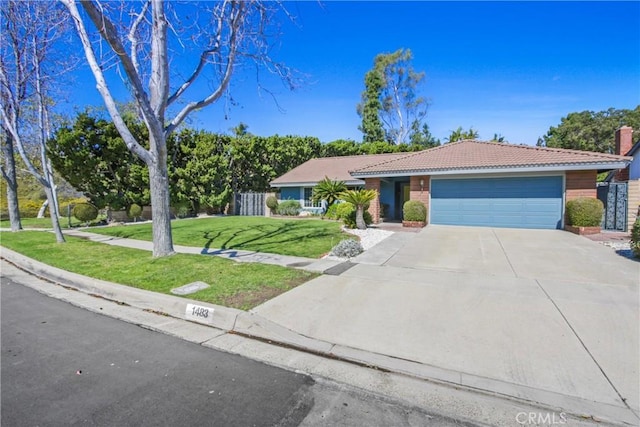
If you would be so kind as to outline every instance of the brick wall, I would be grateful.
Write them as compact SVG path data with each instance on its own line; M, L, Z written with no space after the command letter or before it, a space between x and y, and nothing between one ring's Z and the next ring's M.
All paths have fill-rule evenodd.
M426 207L428 213L429 207L429 201L430 177L428 176L410 176L410 200L418 200L422 202ZM423 181L423 186L420 185L421 178Z
M628 231L630 232L634 224L634 223L640 212L640 180L633 180L628 182L628 199L627 206L628 212L627 217Z
M597 170L588 170L586 171L567 171L565 180L566 188L566 201L568 201L580 197L590 197L597 198L597 192L596 184Z
M377 191L378 195L375 199L371 201L370 205L368 210L372 217L373 223L376 224L380 222L380 199L381 183L379 178L365 178L365 189L372 189Z

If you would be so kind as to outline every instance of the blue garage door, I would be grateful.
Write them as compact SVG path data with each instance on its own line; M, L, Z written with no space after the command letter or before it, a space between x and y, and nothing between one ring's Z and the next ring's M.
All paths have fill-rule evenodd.
M433 179L431 183L431 210L430 221L434 224L483 226L499 227L552 229L561 228L563 180L560 176L546 177L498 178L466 179Z

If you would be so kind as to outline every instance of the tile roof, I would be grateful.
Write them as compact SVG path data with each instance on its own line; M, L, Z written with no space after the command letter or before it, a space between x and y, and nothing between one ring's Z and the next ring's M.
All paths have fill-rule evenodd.
M333 180L338 180L348 182L358 181L358 179L353 177L349 172L349 170L361 168L374 164L405 157L408 153L387 153L389 154L365 155L333 157L311 159L272 181L270 185L275 186L307 183L314 184L321 180L326 176Z
M362 167L350 167L351 176L360 177L382 174L424 172L455 171L497 169L511 169L545 167L583 166L587 169L599 168L610 163L616 169L621 162L628 162L632 158L615 155L583 151L507 144L491 142L483 142L472 140L465 140L447 144L427 150L406 154L396 159L382 160L377 163Z

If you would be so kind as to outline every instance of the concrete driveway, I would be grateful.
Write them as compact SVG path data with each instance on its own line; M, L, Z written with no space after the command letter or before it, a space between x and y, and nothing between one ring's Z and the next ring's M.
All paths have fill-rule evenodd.
M339 276L321 276L254 309L258 314L304 335L366 351L413 361L445 370L466 379L466 385L572 410L576 413L598 413L614 419L638 422L640 403L639 297L640 263L619 256L612 249L565 231L500 229L467 227L429 226L419 233L397 233L354 261L359 263Z

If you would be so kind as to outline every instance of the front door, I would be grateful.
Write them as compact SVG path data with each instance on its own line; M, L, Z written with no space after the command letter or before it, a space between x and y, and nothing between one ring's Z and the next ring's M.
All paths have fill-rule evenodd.
M407 182L397 182L395 186L395 206L394 219L400 221L403 217L403 209L404 203L410 199L410 184Z

